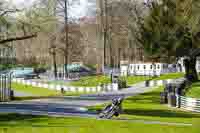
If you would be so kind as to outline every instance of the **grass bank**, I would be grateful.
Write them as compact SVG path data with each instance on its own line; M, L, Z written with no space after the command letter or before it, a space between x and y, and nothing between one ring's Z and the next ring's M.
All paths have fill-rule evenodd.
M92 76L82 77L80 80L71 82L71 83L68 84L72 86L77 86L90 87L94 87L99 85L100 84L108 84L112 81L111 80L109 76L97 75L99 76Z
M147 124L124 121L101 120L84 118L72 117L61 118L57 118L41 116L22 115L10 114L0 114L0 132L5 133L59 133L111 133L134 133L132 132L140 133L138 132L145 133L192 133L198 133L196 132L192 132L196 129L195 127L177 126L162 125L156 124Z
M12 89L16 91L23 92L23 93L32 95L34 96L22 97L17 97L14 99L18 100L31 99L44 98L58 96L77 96L82 94L86 94L87 93L66 92L63 94L61 94L61 91L51 90L46 88L36 87L28 85L21 84L17 83L12 83L11 86Z
M199 98L200 100L200 81L193 83L191 87L189 88L187 94L186 92L186 96L194 98Z
M123 103L123 114L119 116L121 117L119 118L126 119L134 119L132 120L138 119L147 120L158 121L173 122L188 123L192 123L194 119L195 120L200 120L200 114L190 113L191 112L186 112L176 109L170 108L166 105L161 105L160 102L160 93L163 89L163 87L158 87L156 88L155 88L151 91L146 93L131 97L127 98ZM89 109L94 110L100 110L106 105L102 105L98 106L92 107Z
M79 81L75 81L68 84L68 85L77 86L92 87L96 86L100 84L107 84L111 82L111 80L109 76L104 76L101 75L97 76L89 76L81 78ZM142 76L135 76L121 77L127 81L127 85L129 86L134 84L140 82L151 79L152 80L162 80L171 79L175 79L179 78L184 77L184 73L170 73L168 74L164 74L158 77Z

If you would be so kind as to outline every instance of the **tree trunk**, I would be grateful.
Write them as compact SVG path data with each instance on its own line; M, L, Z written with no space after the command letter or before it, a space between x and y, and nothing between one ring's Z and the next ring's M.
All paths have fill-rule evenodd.
M104 49L103 34L103 4L102 0L97 0L97 15L96 20L97 18L96 22L97 20L97 28L96 26L97 30L96 28L97 34L97 68L96 72L99 74L101 74L104 70Z
M118 48L118 57L117 68L120 68L121 55L121 48Z
M54 72L54 77L57 78L57 68L56 57L56 53L55 52L51 55L53 55L53 60Z
M196 57L192 57L184 59L185 71L185 77L191 81L197 81L198 79L198 75L196 69Z
M63 1L65 2L64 8L65 10L65 56L64 54L65 60L65 65L64 63L65 67L64 65L65 69L65 78L68 78L68 61L69 51L68 53L69 43L68 45L69 40L68 31L69 33L68 20L68 0Z

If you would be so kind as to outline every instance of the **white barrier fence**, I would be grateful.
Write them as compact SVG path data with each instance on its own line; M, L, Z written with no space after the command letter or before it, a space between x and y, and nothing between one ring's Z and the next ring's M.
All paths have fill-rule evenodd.
M199 112L200 114L200 99L193 98L181 96L177 95L176 98L177 98L176 102L177 100L177 107L181 108L185 110L196 112Z
M174 80L170 79L166 79L168 80L154 80L146 81L145 80L146 84L149 84L147 85L145 85L149 87L160 86L170 83ZM147 83L148 82L150 83Z
M20 79L15 79L15 78L11 81L18 83L26 85L28 85L36 87L45 88L47 89L61 91L61 87L62 89L63 87L64 91L69 92L84 92L89 93L93 92L95 93L99 92L103 92L118 91L119 89L118 85L117 83L107 84L102 86L90 87L80 87L68 86L52 84L49 84L38 82L28 80ZM148 85L148 87L161 86L167 84L165 83L170 83L174 80L169 79L167 80L155 80L145 81L148 82L145 86L147 87Z
M84 92L88 93L95 92L93 93L98 92L104 92L113 91L117 91L119 90L118 85L119 84L113 83L114 84L109 84L101 86L91 87L82 87L66 86L62 85L48 84L37 82L21 79L14 79L11 81L18 83L26 85L28 85L36 87L44 88L52 90L62 91L61 90L62 87L66 92Z

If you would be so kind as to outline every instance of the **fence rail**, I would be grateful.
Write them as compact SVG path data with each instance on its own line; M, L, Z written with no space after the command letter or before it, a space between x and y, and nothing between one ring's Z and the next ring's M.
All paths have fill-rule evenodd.
M18 83L26 85L28 85L36 87L45 88L47 89L60 91L62 87L65 90L63 91L70 92L95 92L93 93L97 92L101 92L118 91L119 89L118 84L112 83L114 84L105 84L102 86L98 85L100 86L92 87L83 87L67 86L63 85L51 84L44 83L32 81L21 79L14 79L11 81Z
M11 99L11 74L1 74L0 77L0 100L1 102L8 101Z
M177 100L177 107L184 109L189 111L198 112L200 113L200 99L192 98L178 95L176 96Z

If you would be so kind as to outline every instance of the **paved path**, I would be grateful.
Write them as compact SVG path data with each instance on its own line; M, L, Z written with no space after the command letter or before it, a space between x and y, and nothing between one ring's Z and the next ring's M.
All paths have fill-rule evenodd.
M89 106L93 106L98 104L102 104L108 102L115 97L124 96L126 97L136 95L150 90L152 88L146 87L144 85L144 83L139 83L129 88L113 92L103 92L98 94L88 95L75 96L69 97L70 96L62 97L58 97L43 99L39 99L20 101L16 101L5 103L1 103L0 106L0 112L11 112L16 113L14 112L20 113L20 109L23 112L30 113L35 111L37 112L41 112L41 114L47 113L47 114L51 113L55 114L60 115L68 113L70 114L72 113L76 115L84 116L88 114L88 116L92 114L93 115L96 113L92 112L91 112L87 110L88 105Z
M19 97L26 97L35 96L35 95L27 93L14 90L14 96Z
M89 106L93 106L98 104L102 104L110 101L112 98L122 96L127 97L132 96L146 92L151 90L151 87L145 87L145 83L139 83L129 88L113 92L104 92L97 94L88 95L74 96L68 97L70 96L62 97L57 97L45 99L39 99L20 101L16 101L4 103L0 103L0 113L15 113L24 114L41 115L45 115L57 117L66 117L70 116L87 117L97 118L98 114L99 113L94 111L90 111L86 108ZM126 121L138 123L149 124L167 125L182 126L192 126L192 124L188 123L174 123L155 121L140 120L124 119L120 119L116 118L118 119L111 119L113 120L122 121Z

